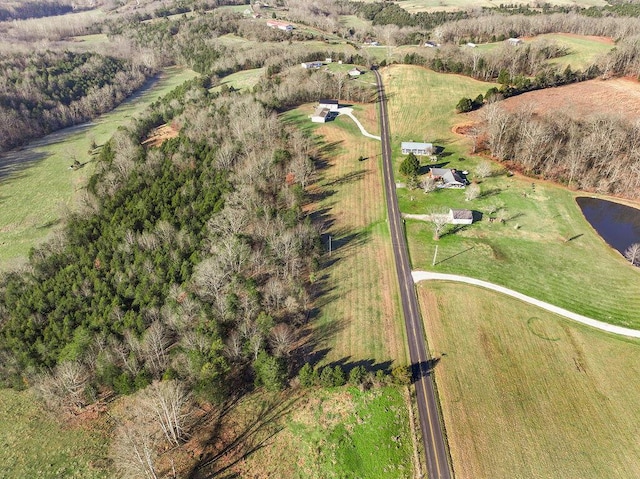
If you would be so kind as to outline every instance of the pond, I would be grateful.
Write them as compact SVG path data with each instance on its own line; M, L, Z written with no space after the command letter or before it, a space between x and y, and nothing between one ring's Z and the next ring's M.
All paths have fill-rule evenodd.
M640 209L609 201L588 197L578 197L576 200L584 215L587 220L603 239L611 246L623 254L626 249L633 243L640 243Z

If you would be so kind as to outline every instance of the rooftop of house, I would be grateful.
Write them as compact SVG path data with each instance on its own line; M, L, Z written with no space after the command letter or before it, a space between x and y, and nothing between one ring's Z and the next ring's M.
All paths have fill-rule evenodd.
M402 142L401 144L401 148L404 149L413 149L428 148L433 147L432 143L416 142Z
M473 213L471 210L461 209L450 209L450 213L453 219L473 219Z
M322 99L318 100L319 104L330 105L337 105L339 104L338 100L328 99Z

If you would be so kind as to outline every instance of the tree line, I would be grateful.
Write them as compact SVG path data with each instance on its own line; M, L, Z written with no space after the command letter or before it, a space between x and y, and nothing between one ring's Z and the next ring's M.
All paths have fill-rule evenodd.
M491 154L512 168L520 170L524 173L559 182L578 189L622 196L635 199L639 198L640 174L640 125L621 118L610 116L576 119L561 113L547 114L534 114L530 108L523 107L513 111L506 110L498 102L485 106L483 116L485 121L484 144Z
M6 150L61 128L86 121L111 109L142 86L153 71L124 60L92 53L54 52L34 52L28 56L19 55L7 56L0 59L0 150Z

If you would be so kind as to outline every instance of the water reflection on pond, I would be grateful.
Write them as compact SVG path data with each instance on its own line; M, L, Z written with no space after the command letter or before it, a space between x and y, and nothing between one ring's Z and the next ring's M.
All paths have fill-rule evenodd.
M623 254L624 252L631 244L640 242L640 209L638 209L621 204L595 198L585 197L578 197L576 200L584 215L587 220L604 240L610 245Z

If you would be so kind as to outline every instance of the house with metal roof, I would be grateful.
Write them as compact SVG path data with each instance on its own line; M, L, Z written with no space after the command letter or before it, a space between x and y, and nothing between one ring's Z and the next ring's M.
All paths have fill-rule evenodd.
M437 188L465 188L467 183L465 178L455 169L439 168L431 168L429 172L430 176L437 182Z
M432 155L434 148L432 143L410 142L402 142L401 147L402 154L408 155L406 154L412 153L417 156L421 156Z

